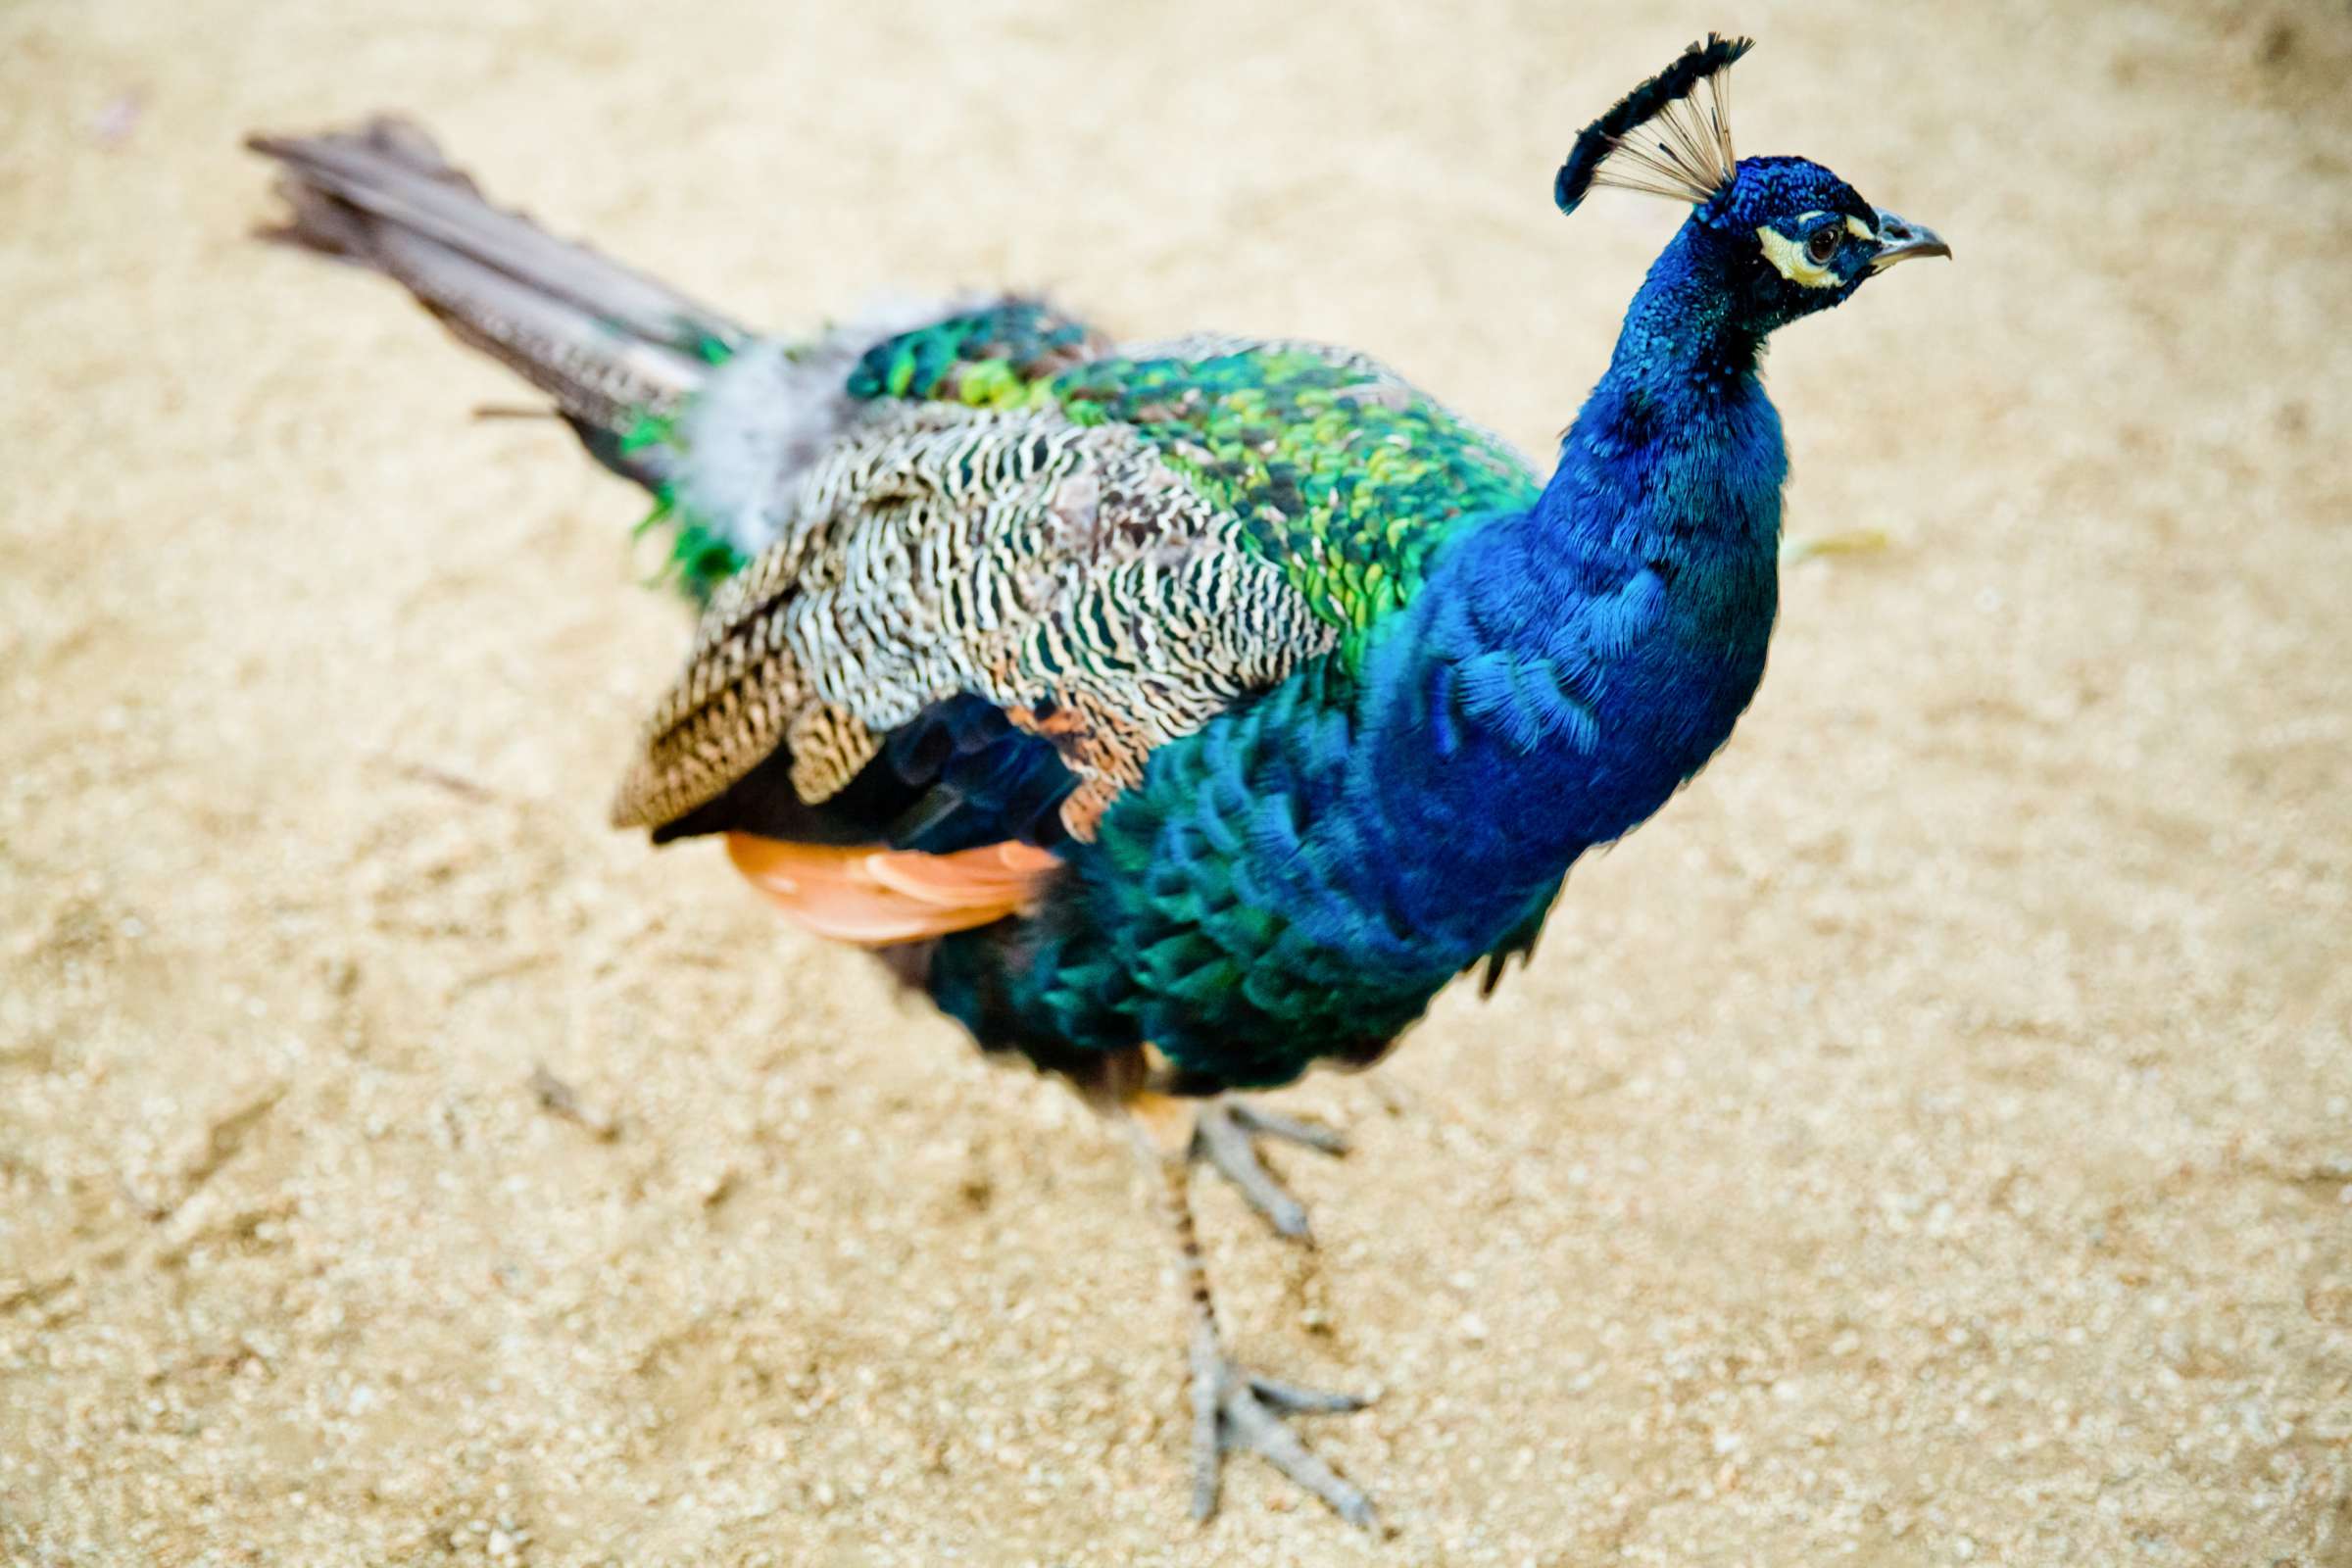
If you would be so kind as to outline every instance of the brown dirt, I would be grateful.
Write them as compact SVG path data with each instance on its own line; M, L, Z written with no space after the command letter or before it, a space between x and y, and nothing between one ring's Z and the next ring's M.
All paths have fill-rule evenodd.
M374 8L22 1L0 14L0 285L13 327L0 393L11 469L0 580L0 1558L21 1564L431 1563L2352 1563L2352 27L2341 5L1890 8L1841 0L1634 18L1626 8L1055 5L616 7L592 0L415 0ZM266 183L236 136L409 108L501 192L757 319L804 325L890 285L1043 282L1125 332L1228 324L1360 343L1541 451L1593 377L1667 210L1613 197L1561 223L1544 192L1572 127L1701 26L1730 20L1764 38L1740 89L1744 145L1808 151L1956 240L1957 263L1903 270L1775 349L1798 535L1884 529L1887 548L1792 566L1771 679L1730 753L1653 827L1580 871L1533 970L1484 1007L1458 990L1378 1076L1312 1080L1293 1100L1354 1124L1353 1157L1290 1167L1319 1210L1320 1254L1281 1249L1218 1191L1204 1204L1229 1320L1262 1362L1387 1397L1315 1435L1380 1496L1392 1537L1360 1539L1245 1464L1213 1528L1184 1522L1175 1317L1159 1236L1123 1148L1054 1086L988 1066L864 960L782 929L704 847L656 855L600 825L605 795L684 633L617 543L639 505L541 423L466 419L516 393L380 286L247 243ZM571 1118L543 1106L535 1064L577 1092Z

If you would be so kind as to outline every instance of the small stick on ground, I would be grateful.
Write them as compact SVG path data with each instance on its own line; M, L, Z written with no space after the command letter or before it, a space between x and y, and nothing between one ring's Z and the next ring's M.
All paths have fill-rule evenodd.
M600 1142L612 1142L618 1135L618 1123L609 1112L584 1101L573 1086L553 1074L543 1063L536 1063L526 1083L544 1108L582 1127Z

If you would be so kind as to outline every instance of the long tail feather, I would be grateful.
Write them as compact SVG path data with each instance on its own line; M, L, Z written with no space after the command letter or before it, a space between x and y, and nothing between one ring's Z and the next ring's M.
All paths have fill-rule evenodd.
M251 136L247 147L279 162L288 216L268 237L349 261L401 282L460 339L497 358L552 398L600 462L652 486L663 480L658 455L635 452L626 438L644 417L670 415L749 334L732 320L660 283L490 205L418 126L381 116L353 130L304 137Z

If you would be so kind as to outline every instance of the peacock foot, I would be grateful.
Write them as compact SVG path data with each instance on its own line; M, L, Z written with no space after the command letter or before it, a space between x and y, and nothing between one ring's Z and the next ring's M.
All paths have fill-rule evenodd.
M1306 1207L1262 1162L1256 1147L1261 1138L1296 1144L1334 1157L1348 1152L1346 1137L1332 1129L1258 1108L1248 1102L1225 1097L1203 1103L1198 1113L1190 1148L1191 1159L1206 1162L1228 1180L1276 1232L1286 1237L1312 1240Z
M1289 1415L1352 1412L1368 1405L1369 1398L1315 1391L1249 1373L1226 1353L1212 1318L1204 1315L1196 1322L1190 1352L1193 1414L1194 1518L1206 1521L1217 1509L1224 1457L1237 1450L1256 1453L1350 1524L1370 1530L1376 1517L1369 1497L1300 1441L1282 1420Z

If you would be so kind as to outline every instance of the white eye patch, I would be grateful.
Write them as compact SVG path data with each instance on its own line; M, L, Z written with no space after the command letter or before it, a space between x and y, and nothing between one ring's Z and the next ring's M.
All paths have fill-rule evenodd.
M1803 245L1770 226L1758 226L1757 235L1766 259L1787 278L1801 286L1819 288L1839 286L1840 280L1829 267L1814 263L1806 255Z

